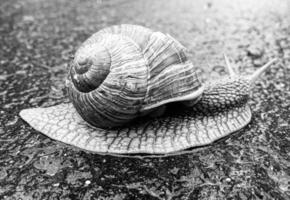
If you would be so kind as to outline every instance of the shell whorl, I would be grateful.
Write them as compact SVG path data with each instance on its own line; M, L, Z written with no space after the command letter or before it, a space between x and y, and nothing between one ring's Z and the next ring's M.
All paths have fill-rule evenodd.
M184 47L170 36L139 26L131 25L121 25L107 28L96 33L86 40L78 50L71 66L69 77L69 91L70 97L76 109L83 119L92 125L98 127L110 127L121 126L136 118L145 110L150 110L164 104L175 101L180 101L180 97L191 95L191 98L195 98L199 93L195 93L201 86L191 62L187 58Z
M77 52L73 62L70 69L70 76L73 83L77 89L81 92L89 92L97 88L105 79L109 73L110 69L111 61L110 55L107 49L100 45L96 44L92 44L82 48Z

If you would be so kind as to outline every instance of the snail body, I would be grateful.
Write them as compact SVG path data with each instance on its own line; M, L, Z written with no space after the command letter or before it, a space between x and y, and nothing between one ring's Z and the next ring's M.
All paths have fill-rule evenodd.
M214 82L201 83L193 65L189 60L184 46L168 34L153 31L144 27L133 25L120 25L106 28L94 34L82 44L76 53L68 74L67 85L70 99L72 103L45 108L38 108L26 109L20 112L21 117L37 130L54 139L94 152L123 153L168 153L196 146L205 145L240 129L247 125L251 119L251 111L247 103L251 86L258 76L272 64L273 60L262 67L251 76L242 77L234 74L228 60L225 56L230 76ZM169 110L167 114L163 115L166 111L165 107L176 102L181 102L183 109ZM159 117L141 118L157 112Z

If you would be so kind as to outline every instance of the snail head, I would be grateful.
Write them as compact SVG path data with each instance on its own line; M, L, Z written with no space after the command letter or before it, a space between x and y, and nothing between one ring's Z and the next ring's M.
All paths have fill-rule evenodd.
M237 75L234 71L227 56L224 53L224 57L226 64L226 66L229 72L229 79L233 81L231 82L235 82L236 81L242 85L248 85L248 89L249 88L254 85L255 81L260 77L262 73L266 71L273 63L277 61L277 58L273 59L254 72L252 75L244 76ZM236 84L234 83L239 91L240 88L243 93L243 89ZM245 83L240 83L243 82Z
M205 88L204 92L199 103L201 103L202 107L206 108L210 110L218 110L226 108L229 108L233 106L237 106L245 104L249 98L251 88L254 84L255 81L259 78L261 74L267 70L277 59L273 59L260 68L251 75L249 76L241 76L236 74L231 66L230 62L226 55L224 55L226 66L230 75L217 81L212 81L207 84Z

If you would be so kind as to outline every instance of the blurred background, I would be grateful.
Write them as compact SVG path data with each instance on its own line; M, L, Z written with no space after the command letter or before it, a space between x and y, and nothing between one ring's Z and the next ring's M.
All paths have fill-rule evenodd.
M259 1L245 0L182 0L149 0L145 1L137 0L56 0L52 1L42 0L0 0L0 199L224 199L290 199L290 139L289 135L290 73L290 2L286 0L263 0ZM229 56L234 64L236 71L242 74L250 73L274 57L279 58L279 63L272 67L255 86L250 103L254 112L253 120L249 126L226 139L204 148L198 149L187 155L159 158L121 158L88 153L54 141L38 133L22 121L18 115L20 110L28 107L49 106L68 101L65 86L65 78L70 61L79 45L92 34L105 27L121 23L138 24L159 31L170 34L188 48L190 57L203 80L209 77L215 78L226 74L224 67L223 52Z

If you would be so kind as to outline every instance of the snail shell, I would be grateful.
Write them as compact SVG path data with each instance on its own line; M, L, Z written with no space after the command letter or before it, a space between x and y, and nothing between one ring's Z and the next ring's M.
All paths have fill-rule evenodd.
M230 76L219 80L215 82L211 81L203 85L199 81L195 70L187 57L185 48L171 36L142 27L133 25L122 25L106 28L98 32L85 41L76 53L69 72L67 84L72 103L58 105L46 108L37 108L25 109L20 112L20 116L35 129L56 140L93 152L125 154L136 153L146 153L163 154L208 144L222 137L241 129L251 121L251 110L247 103L250 87L254 82L275 60L271 61L263 66L250 76L237 76L230 66L228 59L225 57ZM189 107L185 109L176 109L157 118L142 119L137 117L149 113L154 110L175 101L181 101ZM129 123L135 118L140 120Z
M112 127L121 126L136 118L145 112L171 102L189 100L193 100L202 94L203 88L197 77L194 67L187 57L185 48L177 41L168 35L135 25L121 25L104 29L98 32L85 41L78 50L72 63L68 80L68 86L70 98L78 112L87 122L96 127Z

